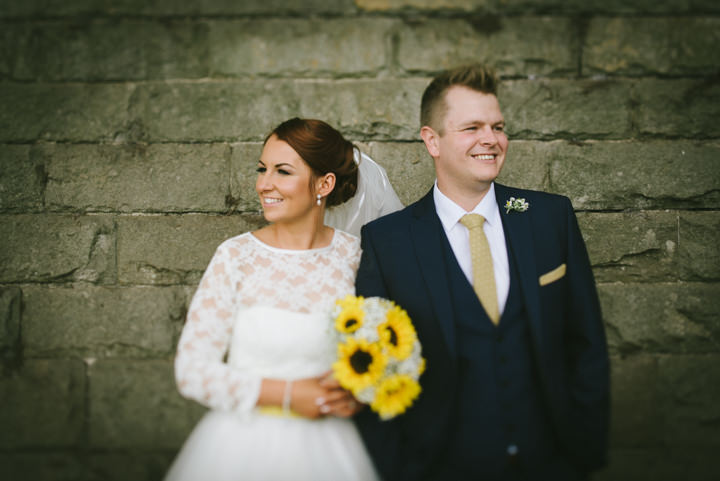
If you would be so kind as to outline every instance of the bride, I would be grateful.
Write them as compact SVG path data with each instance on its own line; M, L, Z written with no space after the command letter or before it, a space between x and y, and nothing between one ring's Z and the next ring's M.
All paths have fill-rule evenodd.
M228 239L218 247L192 300L178 347L175 363L176 380L181 394L210 408L188 439L167 474L167 481L282 480L375 480L379 478L350 418L361 407L328 373L336 353L331 338L330 312L335 300L354 293L354 280L361 252L358 237L329 226L324 221L357 233L362 223L402 207L382 168L356 149L337 131L323 121L293 118L281 124L266 138L257 170L256 190L269 226Z

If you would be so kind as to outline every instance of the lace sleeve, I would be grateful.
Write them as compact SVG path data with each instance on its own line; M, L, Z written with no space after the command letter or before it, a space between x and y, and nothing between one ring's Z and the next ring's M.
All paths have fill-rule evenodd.
M353 272L353 279L355 278L359 265L361 257L362 252L359 239L354 236L350 249L349 263L351 268Z
M261 379L246 374L232 368L223 361L231 339L235 309L235 281L231 264L232 253L233 249L226 242L218 248L204 274L191 303L184 328L181 335L175 361L175 376L179 391L184 396L213 409L248 411L255 405L259 396Z

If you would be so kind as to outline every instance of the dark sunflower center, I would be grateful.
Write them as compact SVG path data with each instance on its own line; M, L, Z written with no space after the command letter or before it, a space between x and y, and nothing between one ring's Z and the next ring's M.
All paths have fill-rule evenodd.
M393 397L397 395L403 391L405 387L405 383L401 381L400 385L395 388L386 390L386 395L389 397Z
M368 372L370 364L372 363L373 359L372 355L366 351L360 350L356 350L350 357L350 364L354 371L359 374L363 374Z
M350 328L355 325L359 323L358 322L356 319L352 318L345 320L345 328Z
M386 328L390 335L390 337L389 341L393 346L397 346L398 344L398 339L396 331L390 326Z

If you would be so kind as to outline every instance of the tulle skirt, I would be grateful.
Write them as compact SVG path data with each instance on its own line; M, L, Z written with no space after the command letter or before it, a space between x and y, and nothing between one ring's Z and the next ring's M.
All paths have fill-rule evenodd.
M379 479L352 420L330 417L314 420L297 417L275 416L254 412L245 416L230 412L210 411L202 419L187 440L167 474L166 481L285 481L289 480L308 481L336 481L340 480L373 481Z

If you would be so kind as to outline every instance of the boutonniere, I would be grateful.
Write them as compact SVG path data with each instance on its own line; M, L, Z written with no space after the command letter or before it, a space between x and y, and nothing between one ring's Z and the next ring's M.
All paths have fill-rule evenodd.
M509 213L511 211L523 212L527 211L529 207L529 203L523 198L519 198L511 197L505 204L506 213Z

